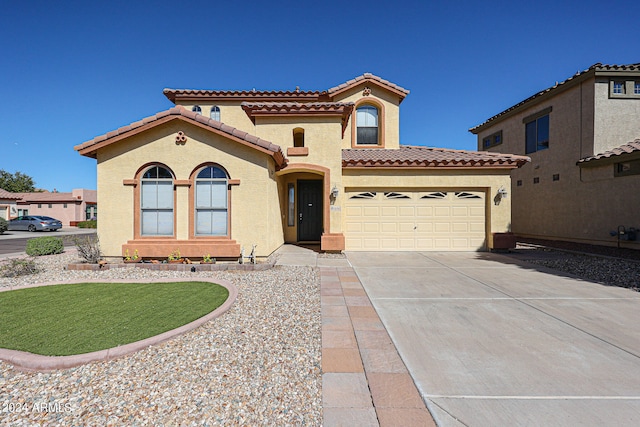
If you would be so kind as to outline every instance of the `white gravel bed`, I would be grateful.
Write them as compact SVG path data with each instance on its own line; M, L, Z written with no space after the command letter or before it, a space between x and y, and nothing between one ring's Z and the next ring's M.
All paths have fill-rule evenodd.
M218 425L322 425L321 386L321 326L319 278L316 270L306 267L277 267L261 272L199 272L197 276L222 278L235 284L239 292L237 301L227 313L203 326L170 341L112 361L93 363L71 369L49 373L25 373L0 360L0 425L24 426L39 425L125 425L129 426ZM77 259L74 253L36 258L43 271L34 275L12 279L0 278L0 287L4 286L60 280L150 278L156 277L193 279L195 275L189 272L157 271L129 268L100 271L63 271L62 266Z

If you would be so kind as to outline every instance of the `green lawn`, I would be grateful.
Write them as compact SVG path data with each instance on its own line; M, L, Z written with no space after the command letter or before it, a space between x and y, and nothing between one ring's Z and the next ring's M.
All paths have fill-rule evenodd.
M57 285L0 292L0 348L20 350L43 355L58 356L86 353L105 349L141 340L176 328L206 315L224 303L228 296L228 290L220 285L203 282L175 282L171 283L88 283Z

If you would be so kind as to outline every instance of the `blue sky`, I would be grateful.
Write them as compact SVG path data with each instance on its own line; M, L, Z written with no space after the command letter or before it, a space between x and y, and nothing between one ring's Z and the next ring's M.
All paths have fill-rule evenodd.
M5 100L0 105L0 169L32 175L38 188L65 192L77 187L96 189L96 161L79 155L72 146L172 106L162 93L163 88L291 90L298 86L303 90L324 90L369 71L412 91L401 105L401 143L474 150L477 142L468 129L529 96L596 63L623 64L640 62L637 30L640 2L552 1L368 1L303 1L243 2L112 1L106 2L4 2L0 16L0 82Z

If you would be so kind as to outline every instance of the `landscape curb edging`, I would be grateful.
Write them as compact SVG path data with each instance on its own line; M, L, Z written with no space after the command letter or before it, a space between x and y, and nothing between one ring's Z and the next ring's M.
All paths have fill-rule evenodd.
M96 271L120 268L141 268L149 270L166 271L190 271L192 267L196 267L196 272L201 271L224 271L228 270L249 271L262 271L274 267L274 263L254 264L223 264L174 264L162 263L158 264L146 263L118 263L99 265L101 264L78 263L66 265L66 269L70 271Z
M227 280L200 277L189 278L190 281L202 281L220 285L226 288L230 294L223 304L210 313L189 323L161 334L138 341L113 348L78 355L62 356L49 356L39 355L23 351L4 349L0 348L0 359L11 364L17 369L27 371L47 372L59 369L66 369L96 361L106 361L139 351L147 347L161 343L194 329L213 319L217 318L230 309L237 298L238 292L237 287ZM170 279L158 279L150 280L146 279L126 280L80 280L52 282L0 289L0 292L36 287L80 283L164 283L181 281L185 278L174 278Z

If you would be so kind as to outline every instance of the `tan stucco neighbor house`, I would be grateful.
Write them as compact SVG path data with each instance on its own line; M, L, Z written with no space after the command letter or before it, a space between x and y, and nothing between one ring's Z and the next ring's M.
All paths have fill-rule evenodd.
M513 233L523 237L562 240L616 246L620 236L620 246L640 249L640 238L634 230L640 229L640 64L620 65L605 65L598 63L534 95L490 118L469 131L477 135L478 150L507 152L530 156L532 162L512 172L512 185Z
M164 94L176 106L74 147L80 154L97 159L98 202L101 210L98 232L104 254L117 257L137 249L142 257L165 257L177 249L186 257L235 257L256 245L256 256L267 256L284 243L319 243L323 251L438 250L485 250L493 247L493 233L509 232L511 217L510 199L499 200L510 186L510 172L529 160L524 156L399 145L399 107L410 91L369 73L323 91L191 90L165 89Z
M20 216L33 215L49 216L60 220L64 226L75 226L82 221L97 217L97 190L81 189L74 189L70 192L45 191L13 193L0 189L0 217L9 220Z

